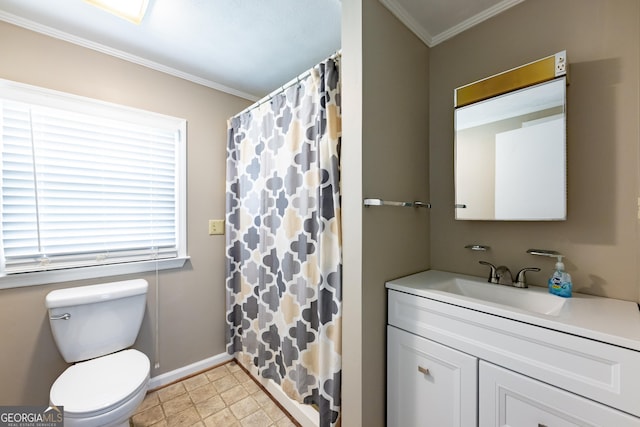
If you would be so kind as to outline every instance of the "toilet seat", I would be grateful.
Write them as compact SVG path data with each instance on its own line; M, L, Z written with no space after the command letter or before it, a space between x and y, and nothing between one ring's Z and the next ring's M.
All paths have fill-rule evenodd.
M150 362L146 355L136 350L130 349L75 364L70 367L61 374L51 387L50 398L52 404L64 407L65 417L76 418L83 418L96 416L113 410L147 387L150 373Z

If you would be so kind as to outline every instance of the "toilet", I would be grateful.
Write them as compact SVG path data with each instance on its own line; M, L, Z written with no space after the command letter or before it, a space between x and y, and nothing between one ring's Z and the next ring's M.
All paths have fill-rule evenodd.
M56 379L50 390L50 405L63 406L65 427L124 427L129 425L128 420L145 397L150 376L150 361L144 353L128 348L133 345L140 329L145 309L148 284L146 280L138 279L51 291L46 297L46 306L54 339L64 360L73 364Z

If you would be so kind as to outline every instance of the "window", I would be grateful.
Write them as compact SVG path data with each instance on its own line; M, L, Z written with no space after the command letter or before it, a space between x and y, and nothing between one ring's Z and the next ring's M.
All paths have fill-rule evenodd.
M68 280L106 275L122 274L153 269L163 260L175 260L164 264L170 268L183 264L186 256L185 183L186 121L180 119L0 80L0 196L1 200L0 287Z

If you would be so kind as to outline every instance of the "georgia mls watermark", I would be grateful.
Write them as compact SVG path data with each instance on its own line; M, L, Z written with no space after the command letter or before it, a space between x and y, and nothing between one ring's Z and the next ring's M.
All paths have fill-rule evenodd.
M0 427L64 427L64 413L63 406L0 406Z

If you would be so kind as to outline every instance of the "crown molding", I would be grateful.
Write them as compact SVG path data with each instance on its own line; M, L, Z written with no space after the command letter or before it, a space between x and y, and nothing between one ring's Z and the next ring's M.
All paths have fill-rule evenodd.
M465 31L466 30L488 19L493 17L514 6L524 1L525 0L504 0L499 3L468 19L434 36L432 40L434 46Z
M417 22L405 8L399 4L397 0L378 0L389 10L420 39L429 47L434 47L433 39L429 32L421 24Z
M490 18L499 14L525 0L504 0L497 4L436 35L431 35L427 29L415 20L409 12L400 4L398 0L378 0L387 8L405 25L419 38L429 47L433 47L442 42Z
M35 22L6 12L0 11L0 20L38 33L96 51L133 63L176 77L213 89L252 101L258 100L257 96L243 92L211 80L205 79L159 63L98 43Z

